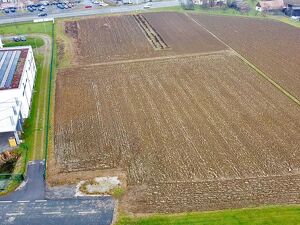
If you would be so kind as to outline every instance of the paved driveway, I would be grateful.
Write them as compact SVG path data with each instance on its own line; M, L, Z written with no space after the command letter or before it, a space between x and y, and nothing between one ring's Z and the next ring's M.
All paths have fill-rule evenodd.
M24 180L23 185L22 183L19 189L18 189L14 192L6 196L2 197L0 197L0 201L7 201L5 200L12 201L33 200L40 200L45 198L45 192L44 171L44 161L30 161L28 164L27 169L27 173Z
M114 212L115 202L112 197L108 196L98 197L74 197L70 196L66 199L56 199L46 200L45 195L44 168L44 161L32 161L28 163L27 170L27 174L23 183L16 191L6 196L0 198L0 225L12 224L17 225L45 225L97 225L108 225L112 223Z

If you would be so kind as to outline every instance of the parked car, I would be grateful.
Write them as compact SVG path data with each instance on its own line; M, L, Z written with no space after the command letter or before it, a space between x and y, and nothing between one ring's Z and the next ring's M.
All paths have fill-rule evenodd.
M64 9L64 5L60 3L58 5L57 3L57 8Z
M13 36L13 40L16 42L19 42L20 41L20 37L16 36L14 38Z
M37 9L40 11L42 11L46 8L42 6L41 6Z
M6 13L9 13L11 11L8 9L4 9L5 14Z
M32 7L27 7L27 9L29 12L33 12L34 11Z
M21 39L19 40L25 42L27 40L25 36L20 36L19 38Z
M44 6L48 6L50 4L49 1L43 1L40 3Z
M15 13L16 12L16 8L10 8L10 11L11 13Z
M47 13L39 13L38 15L39 17L43 17L47 16Z
M85 8L92 8L92 6L90 5L86 5Z
M153 3L149 2L145 4L144 7L145 9L150 8L151 8L152 4Z

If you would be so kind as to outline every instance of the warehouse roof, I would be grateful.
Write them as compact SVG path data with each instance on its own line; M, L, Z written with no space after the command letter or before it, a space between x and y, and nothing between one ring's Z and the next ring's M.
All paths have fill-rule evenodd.
M23 71L23 69L28 52L28 48L2 48L4 49L0 49L0 90L7 89L18 88L19 84Z

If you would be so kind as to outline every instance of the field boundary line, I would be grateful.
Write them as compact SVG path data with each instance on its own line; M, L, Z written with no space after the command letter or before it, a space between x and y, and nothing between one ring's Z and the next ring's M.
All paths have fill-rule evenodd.
M108 62L93 63L91 64L74 66L70 67L71 68L83 68L97 66L113 65L127 63L143 62L170 59L182 58L186 58L196 56L204 56L222 54L226 54L230 53L232 54L234 53L231 49L228 49L224 50L208 52L200 53L195 53L176 55L165 56L153 57L137 59L125 60L120 60ZM69 69L69 66L64 68L59 68L60 70Z
M300 100L299 100L294 96L286 90L280 85L257 67L240 54L236 51L229 45L225 43L225 42L212 32L209 30L199 22L197 21L193 18L187 13L184 14L199 26L203 29L205 30L228 48L240 59L250 67L256 71L258 75L259 75L265 79L269 82L285 95L293 101L299 106L300 106Z

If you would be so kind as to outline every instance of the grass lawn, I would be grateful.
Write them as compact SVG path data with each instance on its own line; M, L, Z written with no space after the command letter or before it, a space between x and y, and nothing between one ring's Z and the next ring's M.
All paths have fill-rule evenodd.
M52 28L52 22L39 23L35 23L29 22L31 23L20 23L0 25L0 34L3 35L18 35L27 34L40 33L47 34L50 36L51 36Z
M28 146L29 152L29 159L33 160L32 156L34 148L35 143L34 142L34 133L38 131L41 128L35 127L35 123L37 115L38 110L39 110L38 106L39 102L38 101L42 83L42 72L44 68L42 68L43 62L44 57L41 55L35 55L36 67L37 65L37 71L35 83L35 88L34 86L35 91L33 95L30 116L29 118L25 120L23 127L24 130L23 137L25 140L26 145ZM43 151L43 149L40 150Z
M156 215L145 217L132 217L121 214L116 225L295 225L300 224L300 206L274 206L270 207L252 208L246 209L226 210L222 211L202 212L196 212L192 213Z
M44 43L43 39L39 38L34 38L28 37L27 36L26 41L22 42L24 41L16 42L12 40L9 40L3 41L4 47L8 47L21 46L26 46L31 45L33 49L34 48L38 48L44 45Z

